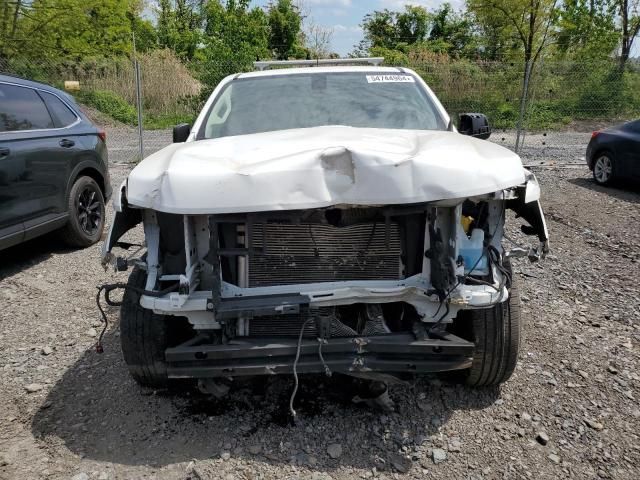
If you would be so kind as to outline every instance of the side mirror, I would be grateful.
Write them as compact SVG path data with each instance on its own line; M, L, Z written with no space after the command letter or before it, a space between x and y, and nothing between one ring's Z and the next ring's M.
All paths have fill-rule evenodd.
M191 125L185 123L174 126L173 131L173 143L182 143L186 141L190 133L191 129Z
M491 128L487 118L484 114L476 113L463 113L459 115L459 122L458 131L462 134L471 136L482 139L488 139L491 134Z

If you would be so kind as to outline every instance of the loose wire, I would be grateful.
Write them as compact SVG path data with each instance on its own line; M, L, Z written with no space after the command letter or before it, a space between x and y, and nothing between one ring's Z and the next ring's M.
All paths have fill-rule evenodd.
M322 347L325 342L326 341L322 338L318 338L319 345L318 350L318 354L325 371L325 375L328 377L332 377L332 372L326 362L323 356L322 351Z
M449 303L451 294L459 285L467 280L480 262L483 255L480 255L474 264L469 270L469 272L459 279L455 285L451 287L441 300L437 309L432 318L435 318L439 313L444 303L446 306L446 310L444 314L429 328L428 333L432 333L435 328L444 320L449 312ZM503 189L502 194L502 211L494 230L491 239L495 237L500 226L500 221L504 216L506 209L505 194ZM489 256L490 247L496 248L490 245L485 248L485 253ZM503 285L501 283L500 293L502 290Z
M299 381L297 371L297 365L299 360L303 335L306 327L313 319L307 319L303 324L300 330L297 346L296 354L295 359L293 365L294 387L289 402L289 409L291 413L294 422L297 417L297 413L294 407L294 403L297 393L299 385Z
M97 353L103 353L104 351L102 341L109 324L107 316L101 304L101 295L103 291L104 293L105 302L110 306L121 306L123 302L121 301L115 301L110 298L110 293L115 290L120 289L127 290L131 290L142 295L154 297L161 297L168 293L172 292L178 289L180 283L176 283L162 290L156 291L150 291L124 283L114 283L112 284L104 284L97 287L96 303L104 324L95 346Z

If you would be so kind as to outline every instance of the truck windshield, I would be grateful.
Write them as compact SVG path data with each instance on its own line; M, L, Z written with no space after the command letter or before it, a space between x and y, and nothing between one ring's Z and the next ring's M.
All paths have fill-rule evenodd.
M369 128L433 130L445 130L447 126L442 116L425 91L412 75L368 72L364 71L356 73L319 73L280 75L232 80L220 93L207 113L205 120L198 134L198 138L214 138L288 129L335 125Z

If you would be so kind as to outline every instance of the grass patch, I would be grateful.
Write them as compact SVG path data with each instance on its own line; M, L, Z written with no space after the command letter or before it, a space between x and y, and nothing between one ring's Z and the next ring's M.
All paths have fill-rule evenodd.
M164 115L144 115L143 124L144 128L150 130L155 130L171 128L181 123L187 123L192 125L194 122L196 117L195 115L179 114L172 115L168 114Z
M75 94L76 100L81 103L91 107L111 118L129 126L137 126L137 111L134 105L129 104L126 100L113 92L102 90L95 90L93 91L82 91ZM188 123L192 124L196 118L196 114L156 114L148 113L143 111L143 125L145 129L154 130L171 128L176 125L182 123Z
M135 125L137 121L137 116L136 109L125 100L114 92L103 90L94 90L92 91L81 91L76 93L75 96L78 101L94 108L116 120L129 125Z

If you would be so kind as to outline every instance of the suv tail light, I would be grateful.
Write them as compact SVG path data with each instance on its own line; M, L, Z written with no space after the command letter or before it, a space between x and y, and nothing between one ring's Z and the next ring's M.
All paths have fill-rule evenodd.
M600 132L601 131L593 131L591 137L591 139L595 138Z
M106 143L106 131L102 129L99 129L97 134L100 139L104 142Z

